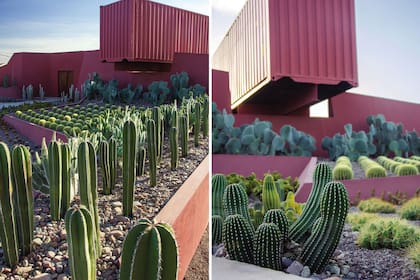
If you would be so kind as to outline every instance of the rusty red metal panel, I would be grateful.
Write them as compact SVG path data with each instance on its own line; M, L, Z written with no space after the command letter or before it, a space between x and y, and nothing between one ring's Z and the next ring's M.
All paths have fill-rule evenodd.
M284 78L290 79L291 83L308 83L318 85L318 97L322 99L332 96L357 85L357 72L354 7L354 0L248 0L239 14L213 57L213 67L218 70L229 72L229 78L232 108L236 108L243 102L255 102L255 95L264 91L264 95L275 95L280 96L282 88L279 88L277 82ZM301 104L305 106L310 104Z
M101 7L100 46L102 59L111 62L118 62L124 60L135 61L169 63L173 62L175 53L208 54L208 17L203 15L154 2L145 0L121 0L121 1Z

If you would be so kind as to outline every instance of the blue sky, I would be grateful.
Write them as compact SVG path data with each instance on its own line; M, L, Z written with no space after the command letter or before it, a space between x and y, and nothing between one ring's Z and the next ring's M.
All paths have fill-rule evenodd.
M420 103L420 84L416 81L420 79L420 18L419 14L420 8L420 0L355 0L356 12L356 31L359 87L349 92L360 93L394 99ZM211 52L213 52L229 28L245 1L246 0L213 0L212 9L212 15Z
M117 0L0 0L0 66L6 63L14 52L55 52L99 49L99 6L115 2ZM204 14L209 14L209 5L207 0L190 0L186 1L178 0L156 0L153 2L159 2L197 12Z

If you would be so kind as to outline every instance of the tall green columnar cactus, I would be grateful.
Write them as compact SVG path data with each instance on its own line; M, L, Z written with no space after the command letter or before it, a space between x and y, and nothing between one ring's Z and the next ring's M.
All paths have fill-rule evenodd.
M66 212L65 219L65 225L67 234L69 262L72 279L77 280L92 280L96 279L96 258L99 253L96 251L95 240L95 232L94 219L88 209L83 205L78 208L71 208Z
M136 174L136 166L135 161L137 137L136 136L136 127L134 121L128 120L124 123L123 132L123 215L128 217L132 217L134 194L134 189Z
M349 206L348 195L345 186L339 182L330 182L325 187L321 197L320 206L320 217L316 222L310 236L303 245L303 250L299 258L304 265L308 266L314 272L320 272L328 262L329 258L331 257L337 246L343 229Z
M158 165L160 162L163 146L163 142L164 136L163 138L164 132L164 128L162 115L161 111L159 107L154 107L152 110L152 119L154 120L155 124L155 131L156 151L156 161Z
M271 209L278 209L281 207L281 203L279 195L272 175L266 175L264 178L262 191L262 195L263 211L265 212Z
M326 184L332 180L332 172L330 167L325 163L321 163L316 166L313 176L313 183L311 192L306 203L306 205L301 215L295 223L291 226L289 234L290 238L296 242L303 243L309 236L311 232L313 224L320 215L320 206L319 202L324 188Z
M101 141L99 144L99 161L101 169L102 181L103 192L106 196L112 193L111 180L111 171L110 164L111 166L110 154L109 145L107 141Z
M19 241L19 246L24 256L31 252L32 248L31 244L33 239L34 219L33 220L34 214L32 190L32 167L31 156L28 148L21 145L13 147L12 156L13 186L13 194L15 205L16 222L17 226Z
M77 161L79 179L80 199L81 205L83 205L88 209L92 216L93 224L94 222L96 252L101 252L100 238L100 233L99 220L97 200L97 170L95 152L93 145L89 142L81 142L78 148Z
M1 207L0 216L0 239L6 264L11 267L15 265L18 261L18 236L15 222L13 202L11 194L12 192L12 177L10 153L8 147L4 142L0 142L0 209Z
M209 106L208 99L206 98L204 103L203 104L203 112L201 116L202 118L202 127L203 137L207 137L209 132Z
M64 218L66 212L70 206L71 198L71 152L70 147L69 145L65 143L60 145L62 158L61 164L62 166L62 194L60 216Z
M199 137L201 129L201 104L198 102L196 102L194 108L194 144L197 148L199 145Z
M180 135L181 151L181 155L182 157L186 157L188 154L188 121L186 116L184 115L183 115L179 117L179 131Z
M217 245L221 243L222 241L222 233L223 219L221 216L217 215L212 215L212 243L213 245Z
M253 263L252 245L254 232L250 223L240 214L228 215L223 224L222 233L222 240L229 255L230 259L248 263Z
M281 233L277 225L273 223L262 223L257 229L254 236L253 242L253 246L254 264L263 267L270 268L276 270L281 270L281 246L282 242Z
M115 188L117 173L117 160L118 162L117 153L117 142L114 137L110 138L108 142L109 150L109 159L110 165L109 163L110 169L110 181L111 193L114 188Z
M169 224L163 223L152 224L148 219L141 219L138 224L133 227L128 233L124 241L123 245L120 272L120 279L176 280L178 275L178 249L177 244L173 230Z
M176 170L178 166L178 131L176 127L172 127L170 130L169 138L170 142L171 162L171 170Z
M268 211L267 211L264 217L263 223L273 223L278 226L279 229L281 234L281 238L282 242L280 247L281 253L283 253L285 244L287 242L289 234L289 225L288 220L284 212L280 209L272 209Z
M141 176L144 175L145 168L145 164L146 154L147 153L145 147L139 147L138 153L137 156L138 156L137 161L137 172L136 170L137 176Z
M237 214L242 215L251 226L252 224L248 209L248 197L243 187L239 184L230 184L225 188L223 196L223 203L224 211L226 216Z
M157 146L156 135L155 130L156 132L155 122L151 119L150 118L147 122L147 133L148 155L149 159L150 181L150 185L152 186L156 186L157 184L156 173L157 175L157 157L156 152L158 148Z
M225 216L223 204L223 195L226 187L228 183L225 175L221 174L216 174L212 176L211 184L212 194L212 215L218 215L224 218Z
M61 204L62 198L62 156L60 144L56 141L51 141L48 146L48 170L50 190L50 209L51 219L56 221L60 219Z

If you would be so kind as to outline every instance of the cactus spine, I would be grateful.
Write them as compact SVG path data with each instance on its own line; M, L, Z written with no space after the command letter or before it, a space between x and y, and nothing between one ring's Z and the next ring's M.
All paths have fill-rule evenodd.
M9 149L5 143L0 142L0 209L1 207L0 216L0 239L6 264L11 267L15 265L18 261L18 240L13 207L13 203L11 195L12 191L12 181L11 162Z
M223 195L226 187L228 183L226 178L225 175L221 174L216 174L212 176L211 184L212 192L212 215L218 215L224 218L225 216L223 204Z
M111 194L112 190L111 185L111 168L110 151L108 142L102 140L99 144L99 162L101 167L102 183L103 181L102 187L103 185L103 193L106 195Z
M61 210L60 217L64 217L67 210L70 206L71 198L71 153L70 148L68 144L61 144L60 147L61 149L62 159L61 163L62 167L62 189Z
M291 226L289 234L290 238L296 242L302 243L309 237L313 224L320 214L320 202L321 195L326 184L332 180L332 173L331 169L326 163L321 163L316 166L315 171L313 177L313 186L305 207L301 215L295 223Z
M156 174L157 172L157 152L158 146L157 148L156 130L155 123L156 122L151 119L150 118L147 122L147 132L148 154L149 159L150 179L150 185L152 186L156 186L157 184Z
M281 233L278 227L273 223L262 223L257 229L255 233L253 242L254 264L263 267L270 268L276 270L281 270L281 251L280 247L282 242L281 239Z
M30 253L32 249L32 245L34 224L33 216L34 216L33 206L32 185L32 173L31 156L27 147L20 145L19 146L15 146L12 152L12 159L13 183L13 194L15 203L16 221L19 239L19 246L24 256Z
M263 211L265 212L271 209L279 209L281 206L279 195L276 188L273 176L271 175L266 175L264 178L262 191L262 195Z
M128 217L132 217L134 194L134 187L136 175L135 173L136 169L135 163L136 147L137 140L136 133L136 127L134 121L129 120L124 123L123 132L123 215Z
M178 130L176 127L172 127L170 130L169 138L170 142L171 162L171 170L176 170L178 166Z
M94 228L95 234L95 238L96 252L101 252L99 219L97 201L97 172L95 152L93 145L89 142L83 142L79 144L77 157L80 189L80 199L81 205L84 205L89 211L92 217Z
M196 102L194 106L194 144L197 148L199 145L199 136L201 128L201 104L198 102Z
M303 250L299 258L303 264L309 266L310 270L318 273L322 270L337 247L343 229L349 206L348 195L346 189L342 183L336 182L330 182L325 187L321 197L320 206L320 217L314 225L311 235L306 241L303 246Z
M50 212L52 220L59 220L60 216L62 196L62 155L60 145L57 141L51 141L48 147L48 169L50 192Z
M286 243L288 239L289 225L288 220L284 212L280 209L271 209L265 214L263 222L266 223L274 223L279 228L281 235L281 244L280 249L281 253L283 253L285 244Z
M181 115L179 119L179 129L180 135L181 151L181 155L182 157L186 157L188 154L188 121L186 116L185 115Z
M123 246L120 273L120 279L128 279L173 280L177 279L178 271L178 248L173 230L169 224L162 223L152 224L148 219L141 219L138 224L133 227L128 233L124 241Z
M96 279L96 261L97 253L95 243L95 228L92 216L88 209L82 205L80 208L71 208L66 212L65 219L65 223L67 234L69 262L72 279L79 280L92 280Z
M213 245L217 245L221 243L222 241L222 233L223 219L221 216L217 215L213 215L212 218L212 243Z
M249 223L243 216L239 214L234 214L236 215L231 215L226 218L222 230L222 240L224 244L230 258L237 261L249 263L253 263L252 247L253 237L253 231L252 227Z
M231 184L226 187L224 193L223 197L223 201L224 211L226 216L237 214L242 215L250 225L252 224L251 220L247 206L248 206L248 197L243 187L239 184Z
M109 147L109 154L110 178L110 183L111 193L114 188L115 188L117 172L117 159L118 161L117 154L117 142L114 138L110 138L108 143Z

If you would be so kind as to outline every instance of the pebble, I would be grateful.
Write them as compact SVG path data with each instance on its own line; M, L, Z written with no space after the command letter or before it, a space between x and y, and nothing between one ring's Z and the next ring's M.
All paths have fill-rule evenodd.
M33 240L33 244L36 246L41 246L43 242L42 242L41 238L36 238Z
M38 275L34 277L33 276L33 280L51 280L53 279L50 274L44 273Z
M331 272L331 274L339 275L340 273L340 268L336 265L327 265L325 269L327 271Z
M282 257L282 266L284 267L288 267L292 264L293 260L289 259L291 258L286 257Z
M301 272L300 276L307 278L311 275L311 272L309 267L308 266L304 266Z
M60 274L57 276L57 280L68 280L69 279L67 275L65 274Z
M223 245L219 247L216 252L215 256L218 257L224 257L228 254L227 253L224 246Z
M286 269L286 272L299 276L300 276L300 274L303 269L303 265L298 261L293 261L291 265Z
M350 269L350 266L346 265L343 265L341 268L341 273L345 276L349 273Z

